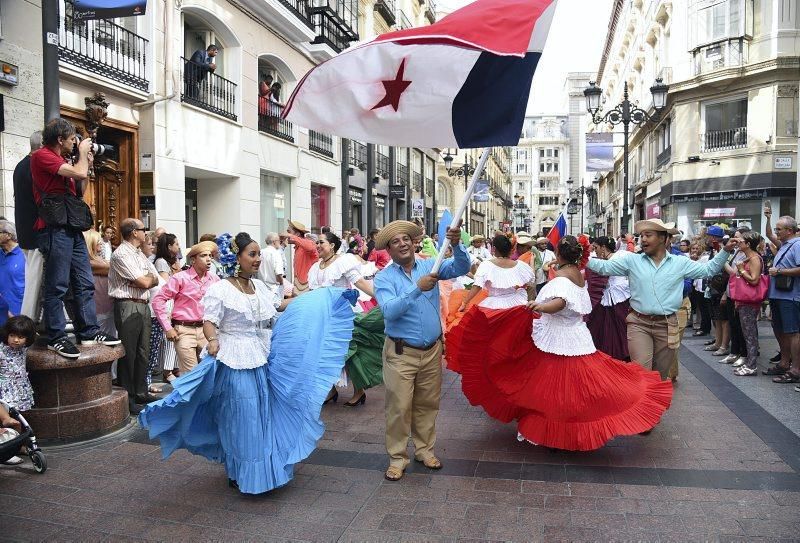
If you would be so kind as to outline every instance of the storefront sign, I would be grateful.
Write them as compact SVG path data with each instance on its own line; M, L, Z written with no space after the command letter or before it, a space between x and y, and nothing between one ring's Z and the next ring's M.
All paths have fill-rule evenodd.
M675 195L670 198L673 203L682 203L706 201L733 200L748 200L761 199L765 198L769 195L767 190L755 190L751 191L746 191L725 193L721 192L694 194Z
M139 206L141 210L156 210L156 201L154 195L140 195L139 198L140 199Z
M375 198L375 202L376 208L383 209L385 208L386 204L386 200L384 196L376 196Z
M389 190L389 197L395 199L405 199L406 195L406 186L401 184L397 185L390 185Z
M118 17L140 16L145 14L146 6L146 0L75 0L73 10L73 16L75 20L104 19L110 19Z
M349 191L349 195L351 203L355 205L361 205L363 202L363 192L359 190L350 188Z
M412 203L411 216L412 219L417 218L423 219L424 215L424 199L412 199Z
M646 218L649 219L657 218L661 218L661 208L658 203L654 203L646 206Z
M774 169L792 169L792 157L788 156L784 157L775 156L774 159Z
M713 218L734 217L736 213L736 208L706 208L704 211L704 218Z

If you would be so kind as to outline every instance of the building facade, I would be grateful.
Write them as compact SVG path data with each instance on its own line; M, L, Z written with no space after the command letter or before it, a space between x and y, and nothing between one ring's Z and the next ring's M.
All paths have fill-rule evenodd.
M653 114L650 88L657 76L670 86L666 108L655 120L631 128L628 179L631 225L621 225L624 184L621 147L616 147L616 169L601 176L599 186L600 200L594 211L596 221L611 235L630 228L633 222L646 217L674 221L686 235L696 234L709 224L746 225L764 232L763 207L769 202L775 214L796 215L798 120L798 86L800 70L800 15L797 3L790 0L636 0L629 2L618 0L613 7L609 30L597 76L607 110L621 101L626 84L633 103ZM602 131L612 127L592 127Z

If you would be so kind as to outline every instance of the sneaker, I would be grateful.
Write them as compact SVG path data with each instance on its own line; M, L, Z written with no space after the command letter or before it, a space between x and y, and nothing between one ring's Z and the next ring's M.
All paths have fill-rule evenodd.
M107 346L114 346L120 344L121 340L113 336L102 333L97 333L94 337L80 340L81 345L94 345L99 344Z
M741 376L750 376L757 375L757 371L756 369L752 369L745 366L741 366L734 371L734 375Z
M739 357L733 362L732 367L737 368L738 368L745 365L746 359L743 357Z
M57 340L48 344L47 348L66 358L76 359L80 356L80 352L74 344L65 336Z
M12 466L21 464L25 461L24 460L18 456L12 456L12 457L1 463L3 464Z

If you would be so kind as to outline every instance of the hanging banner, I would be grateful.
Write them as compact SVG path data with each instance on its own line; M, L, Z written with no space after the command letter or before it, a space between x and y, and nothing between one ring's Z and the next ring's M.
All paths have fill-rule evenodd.
M646 219L652 219L656 218L661 219L661 209L659 203L655 203L647 205L646 210Z
M422 219L424 218L424 199L412 199L411 218L413 219L417 218Z
M586 133L586 170L593 172L606 172L614 170L613 141L613 133L607 132L599 133Z
M73 16L75 20L106 19L144 15L146 7L146 0L74 0Z
M489 185L488 181L480 180L476 182L474 194L472 198L474 202L489 202Z

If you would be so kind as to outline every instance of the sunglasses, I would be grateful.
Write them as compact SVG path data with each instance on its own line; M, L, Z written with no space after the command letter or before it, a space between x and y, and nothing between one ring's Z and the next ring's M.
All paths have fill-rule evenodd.
M135 228L134 230L136 231L147 232L147 228Z

